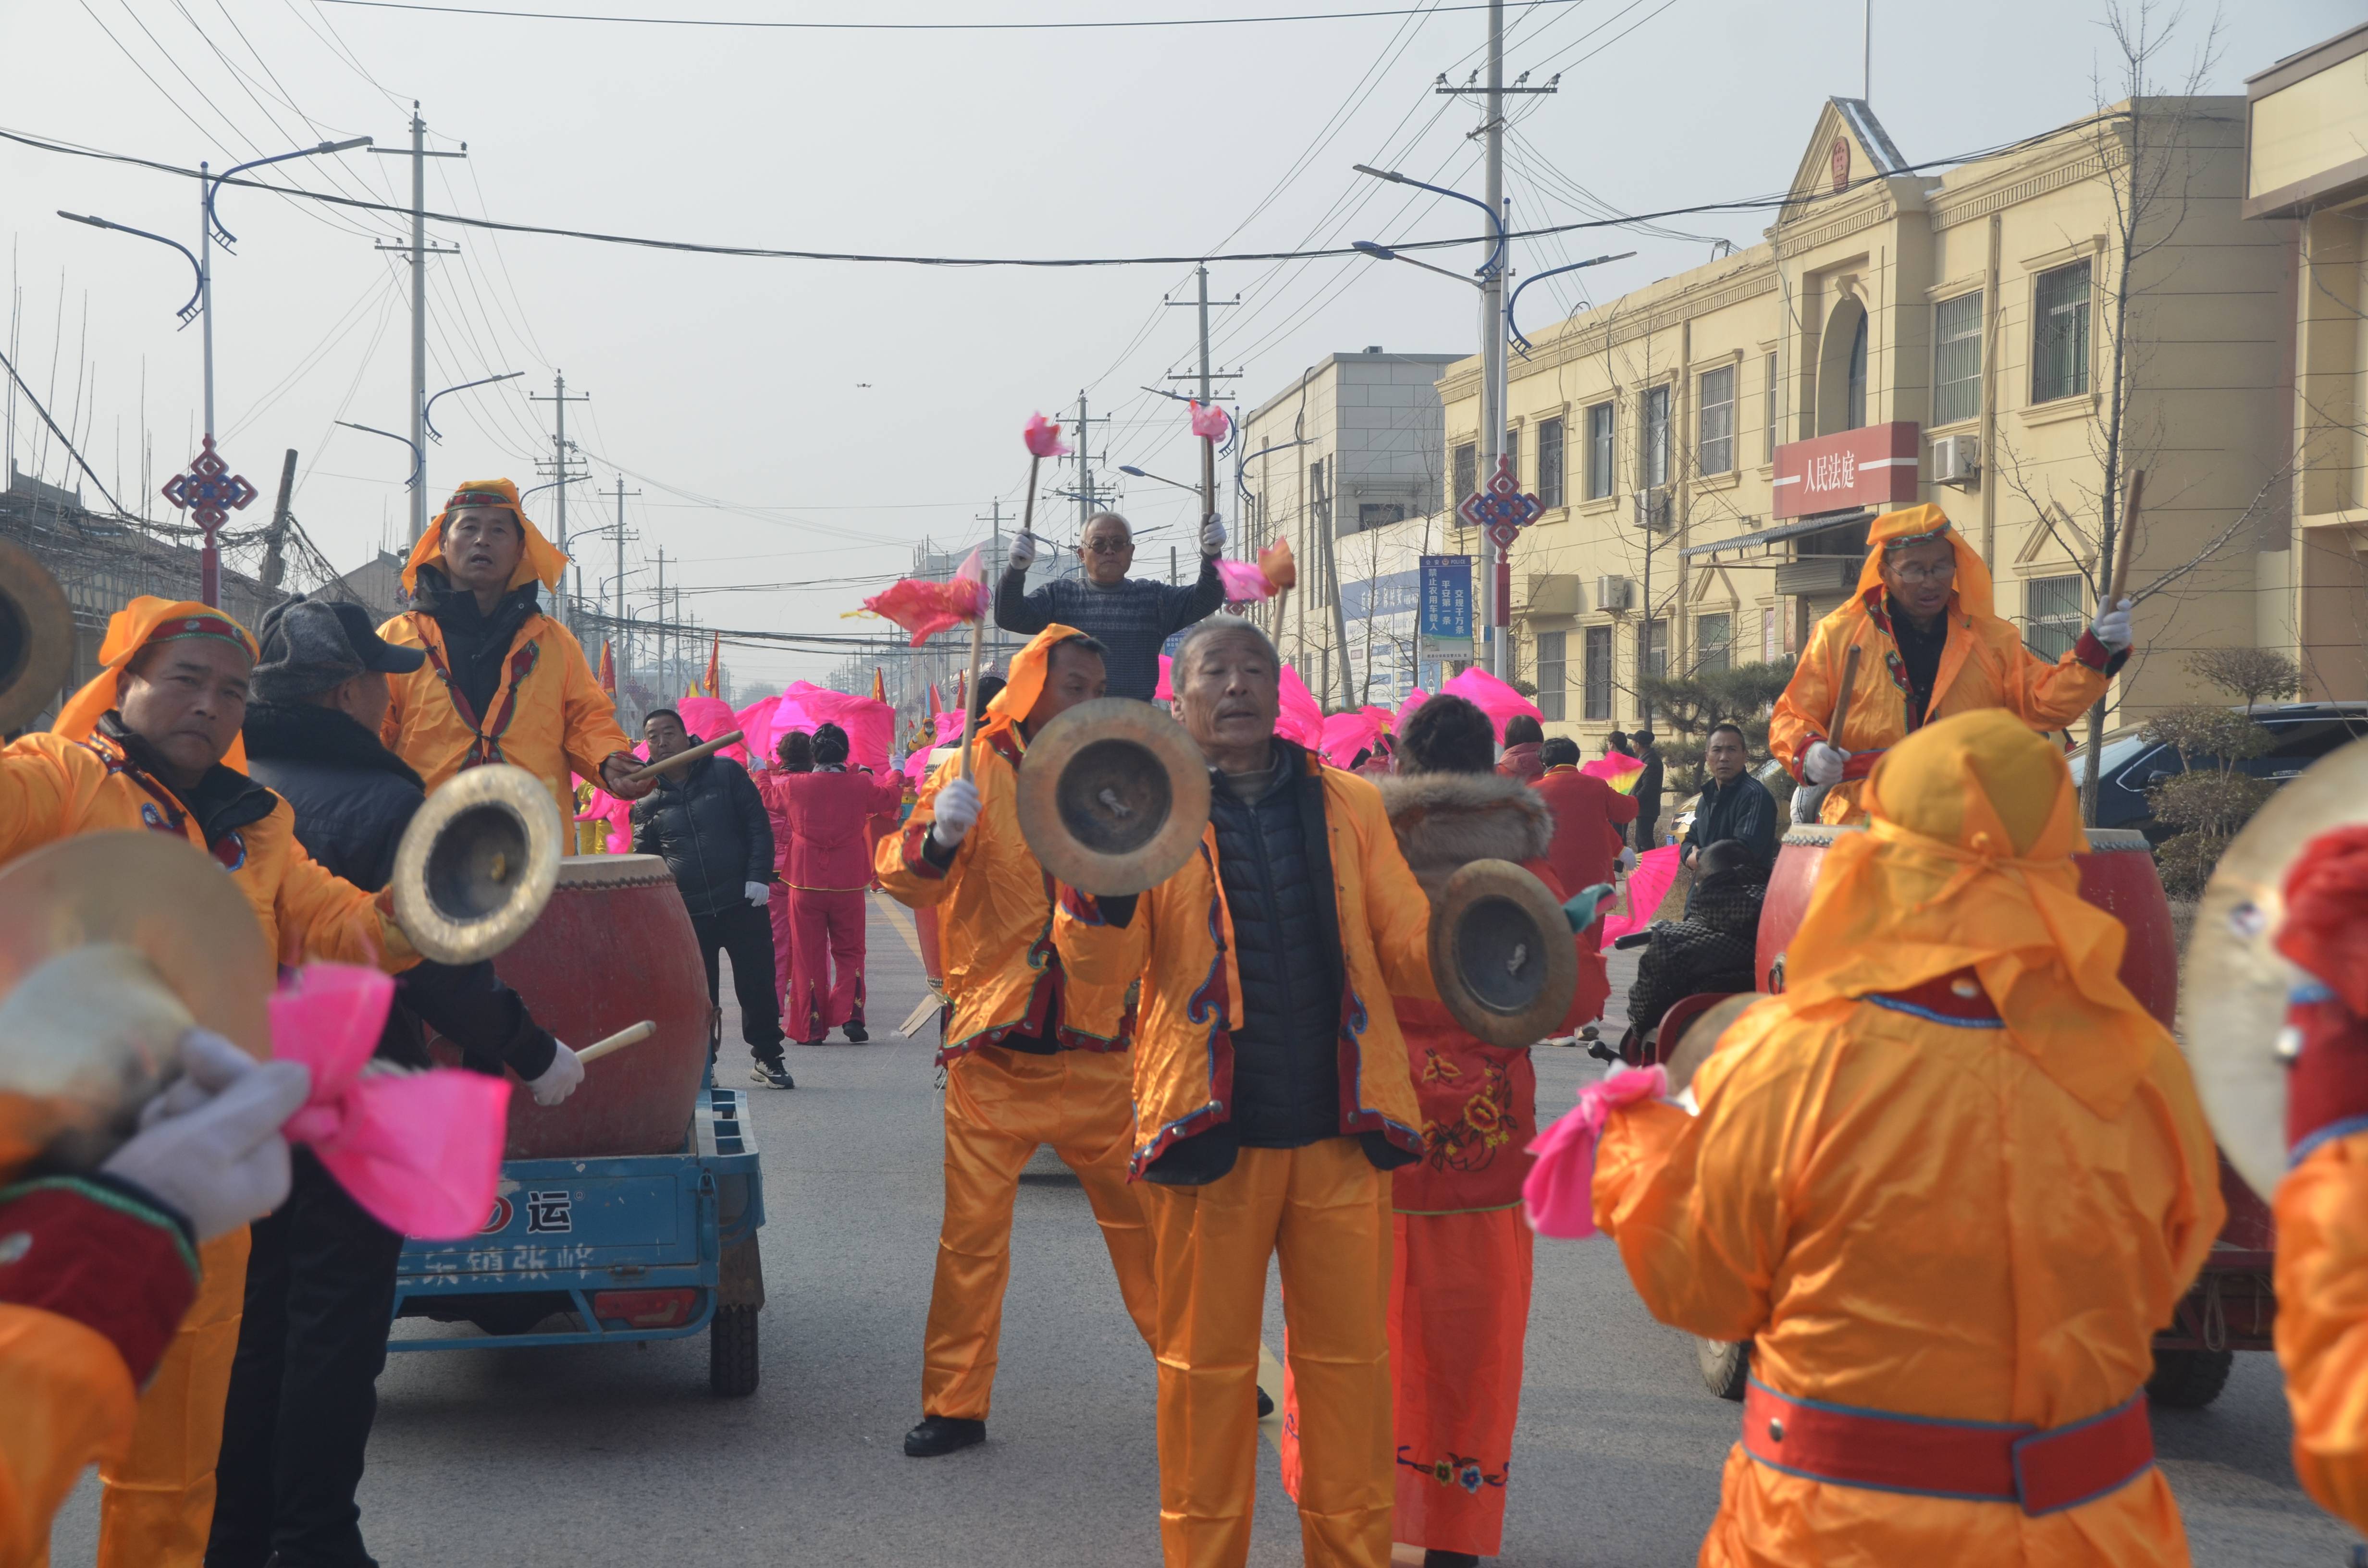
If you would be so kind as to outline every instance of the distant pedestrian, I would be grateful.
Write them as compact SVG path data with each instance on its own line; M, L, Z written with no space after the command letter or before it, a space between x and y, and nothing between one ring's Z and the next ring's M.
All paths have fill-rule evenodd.
M1129 577L1134 545L1130 523L1115 512L1102 512L1089 519L1076 550L1084 576L1050 582L1031 593L1026 589L1026 574L1037 557L1038 542L1031 533L1017 533L996 597L996 625L1005 631L1031 636L1058 622L1096 639L1105 646L1110 696L1152 700L1158 683L1158 658L1168 637L1223 608L1224 586L1215 566L1227 539L1222 522L1211 517L1201 529L1201 570L1193 584L1173 586Z
M825 722L813 733L813 771L786 776L779 787L780 811L791 835L783 875L790 887L791 957L784 1015L802 1044L819 1045L835 1027L853 1044L868 1040L865 1015L865 893L872 879L871 818L901 810L903 777L876 778L864 768L848 769L849 742L840 726Z
M1632 792L1638 807L1633 845L1640 855L1660 846L1656 826L1661 813L1664 787L1664 765L1653 732L1641 730L1634 734L1634 755L1644 766Z
M1608 734L1603 744L1603 756L1608 756L1615 755L1626 756L1633 756L1630 739L1626 733L1615 730Z
M1504 749L1494 768L1497 774L1532 783L1543 775L1544 767L1539 755L1544 738L1539 720L1525 714L1517 714L1507 721L1504 731Z

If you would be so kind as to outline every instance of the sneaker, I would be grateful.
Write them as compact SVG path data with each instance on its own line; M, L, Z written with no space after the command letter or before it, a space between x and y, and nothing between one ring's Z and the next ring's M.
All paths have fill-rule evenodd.
M794 1089L794 1083L781 1058L776 1057L757 1059L752 1064L749 1076L752 1083L779 1089Z
M905 1435L904 1450L907 1457L923 1458L939 1457L984 1442L986 1423L980 1420L928 1416Z
M1275 1408L1272 1399L1262 1387L1257 1391L1257 1407L1258 1419L1263 1420L1272 1415Z
M850 1021L843 1026L842 1031L845 1039L850 1043L863 1043L869 1040L868 1031L861 1021Z

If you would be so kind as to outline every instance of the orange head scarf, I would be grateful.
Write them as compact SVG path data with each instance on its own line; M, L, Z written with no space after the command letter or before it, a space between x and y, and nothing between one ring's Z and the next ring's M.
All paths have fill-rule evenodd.
M1012 730L1026 718L1041 696L1048 675L1052 648L1067 639L1082 635L1076 628L1053 622L1034 636L1010 658L1005 687L986 705L978 733L988 734Z
M433 563L443 569L442 550L443 530L447 518L468 506L507 507L518 524L524 542L519 562L507 586L512 589L536 580L555 592L570 557L551 543L525 516L515 483L507 479L467 483L458 487L416 543L400 576L404 591L416 594L416 574L421 565Z
M1781 1017L1916 986L1969 967L1977 973L2012 1039L2060 1086L2102 1116L2116 1113L2169 1038L2117 977L2127 934L2118 920L2080 898L2074 856L2088 849L2071 776L2059 752L2009 713L1986 709L1922 727L1886 753L1871 775L1863 799L1871 819L1865 832L1839 835L1827 855L1806 913L1786 952L1786 991L1754 1012L1754 1036Z
M133 657L150 645L195 636L226 641L241 648L251 662L258 655L255 640L245 627L218 608L192 601L171 601L142 595L111 617L99 653L101 672L65 702L51 732L70 740L85 740L93 733L101 717L120 705L121 677ZM245 757L242 739L233 740L224 763L244 772Z
M1869 529L1870 551L1862 566L1855 595L1862 600L1868 590L1882 588L1882 563L1890 546L1945 538L1955 556L1954 589L1960 612L1970 618L1995 617L1994 590L1991 575L1978 554L1952 526L1940 506L1928 504L1878 516Z

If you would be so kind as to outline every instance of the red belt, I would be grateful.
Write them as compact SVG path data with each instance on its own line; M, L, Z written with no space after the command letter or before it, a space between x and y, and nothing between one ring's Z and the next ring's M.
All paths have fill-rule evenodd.
M2014 1503L2033 1517L2071 1507L2114 1491L2153 1466L2155 1457L2144 1391L2113 1409L2065 1426L2051 1428L1921 1417L1793 1398L1770 1390L1755 1379L1748 1384L1743 1420L1743 1446L1755 1460L1779 1471L1830 1483L1947 1498Z

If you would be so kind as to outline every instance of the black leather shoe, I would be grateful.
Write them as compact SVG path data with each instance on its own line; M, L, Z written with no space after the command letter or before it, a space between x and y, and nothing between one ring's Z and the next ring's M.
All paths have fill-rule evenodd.
M1272 1415L1275 1406L1271 1398L1262 1387L1257 1390L1257 1407L1258 1419L1263 1420Z
M984 1442L986 1424L979 1420L928 1416L905 1435L904 1450L907 1457L924 1458L939 1457Z
M850 1021L841 1028L845 1039L850 1043L863 1043L869 1040L868 1031L862 1023Z
M1428 1550L1424 1558L1424 1568L1477 1568L1480 1560L1476 1555L1439 1550Z

